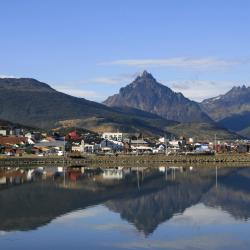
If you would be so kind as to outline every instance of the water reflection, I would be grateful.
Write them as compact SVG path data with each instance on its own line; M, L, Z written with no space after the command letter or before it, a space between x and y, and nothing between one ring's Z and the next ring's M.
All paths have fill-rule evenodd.
M37 229L48 224L55 219L76 210L82 215L83 211L94 212L89 207L101 205L111 212L120 216L122 220L130 223L137 231L148 237L153 234L162 223L168 224L169 228L178 225L182 228L203 224L215 225L220 222L233 223L247 221L250 216L250 168L216 168L170 167L162 166L156 169L132 167L127 168L121 167L105 169L99 168L94 169L85 167L79 168L67 168L65 173L61 167L55 168L51 167L31 169L0 169L0 231L4 232L17 231L27 231ZM170 248L166 243L158 243Z

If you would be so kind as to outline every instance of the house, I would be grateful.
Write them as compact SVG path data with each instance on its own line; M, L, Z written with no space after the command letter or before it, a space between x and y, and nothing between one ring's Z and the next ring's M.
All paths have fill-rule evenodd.
M71 151L74 152L78 152L83 153L84 151L84 141L80 141L82 142L73 142L72 144Z
M35 132L37 131L33 132L29 132L25 134L25 137L29 139L32 139L33 141L37 141L41 140L42 136L40 132Z
M5 136L7 136L7 130L5 129L0 129L0 135Z
M102 140L100 144L101 150L102 151L106 151L104 152L111 151L122 151L123 147L123 143L119 141L116 141L104 139L105 140Z
M67 140L76 141L80 141L81 139L80 134L79 136L76 130L71 132L67 135Z
M52 155L62 155L65 147L65 142L63 141L54 141L44 142L45 141L37 143L36 143L31 151L36 150L36 153L41 153L41 152L45 154Z
M42 141L44 142L39 142L34 145L36 147L42 147L53 148L51 147L56 148L63 149L65 144L65 142L63 141L50 141L46 142Z
M84 144L84 152L89 153L94 153L95 149L95 144Z
M165 153L166 147L165 145L161 143L162 144L157 144L153 149L153 153Z
M196 143L194 144L195 148L195 152L200 153L208 153L212 152L211 148L209 147L209 143Z
M137 139L139 140L131 140L130 143L131 147L147 146L149 146L149 143L142 139Z
M95 149L95 144L88 144L83 141L85 140L81 140L81 142L73 142L71 147L71 151L73 152L77 152L84 153L82 152L90 153L94 153Z
M123 133L118 133L118 132L116 133L110 132L106 132L102 134L102 139L108 140L121 141L123 140Z
M6 146L15 145L26 145L24 144L28 143L28 139L22 136L21 137L13 136L0 136L0 145Z
M16 129L11 129L9 133L10 135L14 135L18 136L22 135L22 131L23 133L22 129L18 128L14 128Z
M12 148L5 148L5 154L8 156L15 156L15 150Z
M249 145L245 144L239 144L237 147L237 152L240 153L245 153L249 152Z
M152 152L153 148L149 146L149 143L142 139L139 139L135 140L131 140L130 143L133 154L134 152L141 153L148 152Z

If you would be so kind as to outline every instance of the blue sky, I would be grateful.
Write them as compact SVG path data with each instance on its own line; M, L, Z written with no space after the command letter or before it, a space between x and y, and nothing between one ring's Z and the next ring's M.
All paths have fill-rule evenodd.
M44 0L40 1L28 0L0 0L0 76L31 77L48 83L57 89L70 94L87 98L91 100L102 101L108 96L117 92L119 88L131 82L138 73L145 69L152 73L157 80L192 99L197 100L218 95L227 91L234 85L250 85L250 28L250 0L242 0L139 0Z

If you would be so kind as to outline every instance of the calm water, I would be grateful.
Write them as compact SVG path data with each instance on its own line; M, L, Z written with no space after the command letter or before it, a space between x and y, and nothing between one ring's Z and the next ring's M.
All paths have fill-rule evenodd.
M213 250L218 249L250 249L250 168L185 168L167 169L163 167L157 169L140 169L134 168L112 169L104 171L100 169L92 170L85 168L69 168L65 174L52 168L23 170L0 170L0 249L128 249L172 249L176 250L203 249Z

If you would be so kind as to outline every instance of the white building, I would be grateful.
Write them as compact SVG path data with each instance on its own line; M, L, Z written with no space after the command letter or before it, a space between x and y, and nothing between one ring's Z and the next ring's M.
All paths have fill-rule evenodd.
M78 152L83 153L84 151L84 141L83 140L79 143L73 143L72 146L71 151L74 152Z
M5 136L7 135L7 130L3 129L0 130L0 135Z
M95 145L91 144L87 144L83 141L85 140L82 140L81 143L73 143L72 145L72 149L71 147L72 152L77 152L84 153L82 152L90 153L94 153L95 147Z
M116 133L110 132L106 132L102 134L102 138L106 140L110 140L121 141L123 140L123 133L118 133L118 132Z

